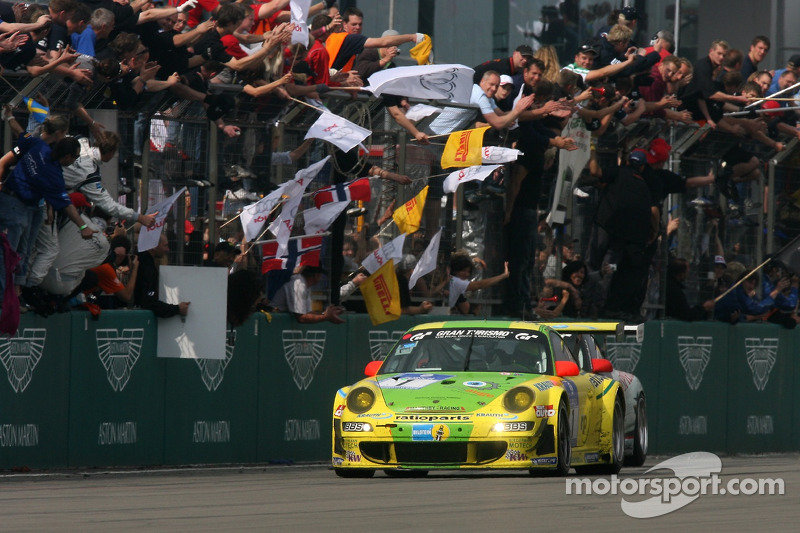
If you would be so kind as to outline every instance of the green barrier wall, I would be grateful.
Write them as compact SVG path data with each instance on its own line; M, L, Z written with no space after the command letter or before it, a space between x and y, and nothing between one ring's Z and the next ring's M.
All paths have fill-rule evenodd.
M147 465L164 463L164 360L156 357L156 318L149 311L104 311L98 319L94 319L86 312L71 312L70 338L68 344L71 354L69 380L69 466L122 465Z
M0 360L5 371L0 378L0 467L7 469L27 466L45 468L66 466L68 461L69 387L70 347L68 343L70 327L70 316L65 314L46 318L24 316L16 337L0 337Z
M0 469L176 464L329 461L331 417L336 390L361 379L366 362L382 357L403 332L416 324L448 318L424 316L407 317L374 328L366 315L346 315L347 324L300 325L286 314L258 315L230 334L225 360L199 361L156 358L157 321L146 311L105 311L97 321L82 311L42 318L29 313L23 316L17 337L0 340L0 359L5 373L0 378ZM795 346L800 346L800 330L787 330L775 325L663 322L647 322L643 344L630 335L622 340L609 336L604 339L608 356L618 369L635 373L643 383L648 399L651 454L674 454L698 450L720 453L762 453L800 450L800 398L795 383L796 367Z

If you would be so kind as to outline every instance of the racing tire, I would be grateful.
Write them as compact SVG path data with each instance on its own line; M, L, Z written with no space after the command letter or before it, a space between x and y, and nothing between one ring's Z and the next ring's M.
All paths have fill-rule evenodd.
M372 478L375 473L375 469L356 469L334 468L334 470L337 476L343 478Z
M572 451L570 437L569 422L567 408L564 402L561 402L559 406L556 437L557 461L557 465L554 472L556 476L566 476L569 472L571 465Z
M394 469L388 470L383 470L387 477L398 478L422 478L427 476L429 472L426 470L402 470Z
M634 432L633 455L626 457L625 464L627 466L639 467L643 465L647 456L649 440L646 400L643 393L638 396L635 406L636 422Z

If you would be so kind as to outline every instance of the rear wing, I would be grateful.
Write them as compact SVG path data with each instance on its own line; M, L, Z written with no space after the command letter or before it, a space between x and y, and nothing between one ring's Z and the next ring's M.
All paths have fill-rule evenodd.
M631 334L636 335L636 342L643 342L644 332L644 324L634 325L627 325L617 322L563 322L559 323L553 322L543 322L542 324L550 327L559 332L599 334L615 335L618 340L624 340L625 336Z

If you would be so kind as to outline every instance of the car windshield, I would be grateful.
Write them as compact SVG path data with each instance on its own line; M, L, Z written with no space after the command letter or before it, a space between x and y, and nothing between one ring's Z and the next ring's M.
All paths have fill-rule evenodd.
M541 374L552 374L551 351L546 335L537 331L505 329L474 328L451 329L416 331L405 335L390 352L380 370L381 374L404 372L462 371L519 372Z

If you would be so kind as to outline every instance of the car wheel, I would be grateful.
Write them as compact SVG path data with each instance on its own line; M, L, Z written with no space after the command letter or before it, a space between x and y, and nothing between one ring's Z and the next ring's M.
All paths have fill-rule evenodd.
M619 472L622 466L624 458L624 444L625 440L624 419L624 405L621 395L617 395L615 402L612 423L611 448L612 457L610 463L602 466L601 470L607 474L615 474Z
M373 477L375 473L375 469L353 469L335 468L334 470L337 476L344 478L369 478Z
M648 438L649 440L646 402L643 392L638 398L635 406L636 412L636 422L634 432L633 455L626 458L625 465L632 466L638 467L644 465L648 450Z
M572 452L570 440L569 422L567 408L563 401L559 406L557 426L557 437L556 441L557 455L557 465L555 471L558 476L566 476L570 470Z
M384 472L388 477L401 478L420 478L425 477L429 474L427 470L400 470L395 469L391 470L384 470Z

